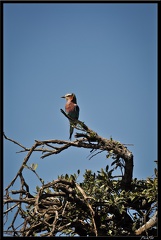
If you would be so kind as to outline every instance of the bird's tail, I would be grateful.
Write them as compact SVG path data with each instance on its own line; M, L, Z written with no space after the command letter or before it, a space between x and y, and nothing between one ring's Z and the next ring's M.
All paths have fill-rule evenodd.
M74 128L71 126L71 125L70 123L70 135L69 137L70 141L73 133Z

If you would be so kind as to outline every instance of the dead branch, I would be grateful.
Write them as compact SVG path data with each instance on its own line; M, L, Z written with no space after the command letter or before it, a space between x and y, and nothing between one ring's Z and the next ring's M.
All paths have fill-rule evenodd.
M29 159L31 155L34 151L41 151L43 155L41 157L42 159L49 156L56 154L58 154L63 151L70 147L87 148L87 149L98 150L103 151L110 152L111 156L115 158L122 158L125 162L124 170L124 174L122 178L122 185L125 189L129 189L132 177L133 169L133 155L127 148L124 144L119 143L119 142L112 139L107 139L100 136L81 121L71 119L61 108L61 111L69 120L73 122L75 128L82 131L86 132L86 134L82 133L76 133L77 140L73 141L57 140L55 139L39 141L40 140L35 140L35 144L30 148L27 148L20 144L16 141L9 138L4 134L5 139L6 139L14 143L23 148L23 151L27 151L29 152L24 160L24 161L16 176L11 183L6 189L7 190L14 182L23 170L24 167ZM62 145L59 148L58 145ZM43 147L46 146L46 148ZM79 138L82 137L84 138Z
M94 217L94 212L91 205L89 201L90 197L88 197L80 186L73 181L69 181L64 179L58 179L51 182L43 185L39 190L36 196L32 198L28 198L26 195L23 199L13 199L11 198L4 201L4 205L9 202L12 203L19 203L19 207L15 216L10 226L17 235L32 236L33 232L41 232L47 230L46 236L52 236L56 234L53 232L58 232L62 230L67 225L65 224L67 216L66 215L72 207L73 211L73 218L74 225L77 221L77 208L80 208L83 213L84 211L84 216L90 218L91 213L91 220L93 224L93 231L97 237L97 231L95 222ZM25 213L21 207L20 203L25 203L29 206L27 208L28 210L27 217L25 217L25 223L21 229L17 230L14 227L14 223L18 213L22 215L22 218ZM51 188L53 192L51 193L46 193L46 189ZM63 217L64 221L58 223L59 218ZM12 210L14 208L10 208L8 211ZM20 192L18 190L15 194ZM59 192L56 190L59 189ZM80 197L83 196L83 199Z
M156 211L152 217L151 217L149 221L145 223L145 224L135 231L136 236L137 235L139 235L143 232L146 231L150 228L156 225L158 221L158 216L157 218L158 212Z

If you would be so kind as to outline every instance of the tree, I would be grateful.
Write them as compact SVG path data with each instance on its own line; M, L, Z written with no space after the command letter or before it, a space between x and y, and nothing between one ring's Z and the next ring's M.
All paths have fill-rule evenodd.
M66 117L73 122L73 127L82 131L82 133L76 133L76 141L52 140L47 140L39 141L35 140L35 144L30 148L25 147L14 140L9 138L4 133L4 138L20 146L27 154L21 166L16 175L9 185L5 188L4 201L4 225L8 220L8 216L14 208L15 212L10 226L3 232L7 235L23 237L42 236L60 236L63 234L67 236L131 236L142 235L147 237L152 236L157 236L157 214L158 210L157 205L158 183L157 168L154 169L155 175L153 179L149 177L145 180L132 179L133 167L133 154L129 151L125 145L112 139L103 138L80 121L72 119L61 110ZM41 159L64 151L70 147L85 148L91 149L92 157L103 151L107 153L107 157L113 159L111 168L107 165L105 169L102 168L95 173L90 170L86 170L83 176L85 180L78 184L77 179L80 173L80 170L71 175L62 175L48 183L43 181L36 171L37 164L27 165L29 159L34 151L40 151L42 154ZM40 181L40 186L37 186L35 195L31 195L29 186L23 174L24 167L34 173ZM20 189L11 190L11 185L12 187L19 178L20 182ZM16 226L16 220L19 216L22 222L20 226ZM117 176L114 175L116 169L120 169L121 174Z

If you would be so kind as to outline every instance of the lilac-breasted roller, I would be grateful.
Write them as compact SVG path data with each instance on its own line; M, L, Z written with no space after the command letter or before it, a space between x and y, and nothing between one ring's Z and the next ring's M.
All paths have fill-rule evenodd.
M70 116L72 119L77 120L78 120L79 116L79 106L77 105L77 101L76 97L74 93L69 93L64 96L61 97L66 99L65 110L66 114ZM70 141L73 133L74 128L72 127L72 123L70 120L70 135L69 137Z

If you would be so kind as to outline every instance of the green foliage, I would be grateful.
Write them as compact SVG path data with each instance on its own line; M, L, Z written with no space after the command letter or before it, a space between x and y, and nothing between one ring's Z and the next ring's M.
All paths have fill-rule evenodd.
M83 182L79 183L80 187L84 190L85 194L90 197L90 203L95 212L96 223L98 230L100 236L123 236L134 235L134 231L142 225L143 225L143 217L145 217L145 212L147 217L154 211L153 205L157 202L158 186L157 171L155 168L155 177L144 180L133 179L131 185L131 189L127 191L121 189L121 180L115 180L112 176L114 169L110 170L108 164L105 169L102 168L96 173L86 169L83 176L84 178ZM78 169L77 174L61 176L63 178L70 181L78 179L79 171ZM72 221L72 217L76 214L72 206L68 212L69 221ZM87 217L84 212L85 219L82 218L82 210L78 209L76 211L79 217L83 221L87 221ZM70 235L74 234L74 230L69 229L63 230L63 232ZM81 197L81 193L77 190L77 195ZM157 232L153 229L155 233Z
M71 174L60 175L57 180L44 184L44 181L38 177L43 185L41 186L36 186L36 191L34 196L24 197L26 205L24 210L21 205L20 215L24 221L24 226L28 229L24 230L22 226L22 232L23 236L52 236L59 236L64 235L72 237L77 236L135 236L135 231L145 224L157 208L158 186L158 173L157 169L154 169L154 177L149 177L145 180L139 180L135 178L132 181L129 190L123 190L121 182L121 177L114 176L114 171L121 163L121 159L117 158L111 165L113 168L106 166L105 169L102 168L95 173L90 170L86 169L81 184L79 181L80 170L78 168L77 173ZM158 233L155 226L145 232L147 236L154 236ZM29 168L26 164L26 168L38 176L36 172L37 164L31 164ZM145 235L144 231L141 235Z

